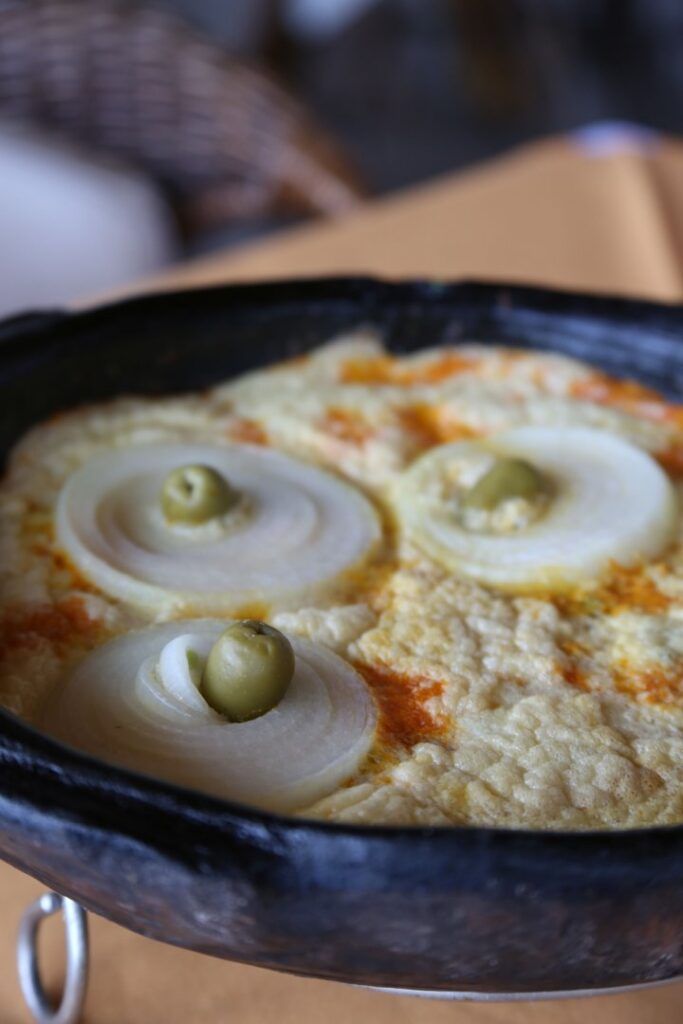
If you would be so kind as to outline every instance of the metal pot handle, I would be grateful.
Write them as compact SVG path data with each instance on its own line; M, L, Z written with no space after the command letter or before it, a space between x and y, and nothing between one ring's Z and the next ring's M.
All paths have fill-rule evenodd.
M77 1024L80 1018L86 993L88 970L88 938L87 915L83 908L72 900L52 892L47 892L27 908L22 917L17 940L17 965L21 989L25 1000L36 1024ZM42 920L61 910L64 924L66 951L66 969L62 995L57 1007L53 1006L42 985L38 961L37 938Z

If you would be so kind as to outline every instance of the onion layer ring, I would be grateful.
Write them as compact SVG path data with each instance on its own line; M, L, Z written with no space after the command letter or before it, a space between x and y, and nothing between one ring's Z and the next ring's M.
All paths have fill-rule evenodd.
M486 584L523 590L537 588L556 590L594 578L613 561L629 566L658 556L672 540L676 529L677 501L673 486L658 464L646 452L609 433L589 428L524 426L484 440L449 444L431 450L410 467L397 488L396 501L400 522L417 545L447 568ZM458 471L470 461L493 456L515 456L529 461L549 479L555 492L543 515L519 531L501 535L464 529L457 516Z
M259 718L243 723L230 723L208 706L197 690L187 658L188 649L204 657L227 624L221 620L185 620L153 627L113 639L86 657L47 702L38 726L62 742L111 763L219 797L275 811L290 811L304 807L329 794L356 772L372 744L376 721L376 708L364 681L348 663L324 647L290 635L296 658L295 675L280 705Z
M370 502L354 487L317 468L276 452L245 445L178 444L141 446L114 450L93 458L67 480L57 504L56 521L58 540L81 572L105 592L128 604L159 615L198 613L229 614L258 601L273 609L295 607L334 588L341 573L359 564L372 553L381 536L378 517ZM213 467L245 496L238 509L200 526L169 524L161 511L159 496L166 474L177 466L200 463Z

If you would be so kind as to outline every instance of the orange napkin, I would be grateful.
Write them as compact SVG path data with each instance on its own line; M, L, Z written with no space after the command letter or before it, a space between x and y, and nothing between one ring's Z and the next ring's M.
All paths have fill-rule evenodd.
M683 145L669 141L640 143L590 135L534 145L484 166L372 205L340 222L302 228L239 251L231 251L176 270L154 286L329 273L372 273L388 276L472 277L543 283L559 287L637 295L670 301L683 300ZM348 1024L371 1020L376 1024L583 1024L597 1014L602 1024L672 1024L682 1016L683 984L591 1002L576 1001L530 1004L457 1004L383 995L336 984L295 978L213 960L146 940L93 917L91 977L85 1019L90 1024L186 1024L190 1022L256 1024L276 1020L281 1024ZM14 938L22 908L42 890L37 883L0 864L0 1024L15 1024L30 1020L19 993L14 964ZM46 925L43 946L46 979L55 984L60 975L60 930L56 920Z

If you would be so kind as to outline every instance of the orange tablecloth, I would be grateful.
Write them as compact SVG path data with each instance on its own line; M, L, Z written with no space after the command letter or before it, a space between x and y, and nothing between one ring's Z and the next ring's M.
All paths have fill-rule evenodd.
M156 284L165 286L296 275L369 272L389 276L473 277L544 283L556 286L637 295L671 301L683 299L683 146L669 141L644 149L632 145L610 153L585 152L576 142L565 140L539 144L477 169L366 207L343 222L299 229L260 244L178 268ZM101 919L91 919L92 961L86 1020L91 1024L208 1024L268 1022L338 1024L372 1020L374 1024L578 1024L598 1018L602 1024L674 1024L683 1017L683 985L585 1002L502 1004L454 1004L376 994L329 983L299 979L217 961L141 939ZM0 1024L18 1024L29 1019L20 997L14 967L14 938L21 910L41 889L36 883L4 865L0 870ZM59 927L50 921L43 942L49 977L59 976Z

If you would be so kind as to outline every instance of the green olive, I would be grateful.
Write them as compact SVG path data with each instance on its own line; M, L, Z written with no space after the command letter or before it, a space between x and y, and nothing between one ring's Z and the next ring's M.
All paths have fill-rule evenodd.
M466 493L463 498L463 505L468 508L492 510L506 500L516 498L531 500L548 491L548 483L541 473L532 465L523 459L511 457L502 457L497 459L493 465Z
M223 476L210 466L202 465L186 465L178 468L169 473L164 482L161 493L161 502L163 513L168 521L195 525L204 523L229 511L239 501L240 495Z
M293 678L295 667L295 659L291 644L283 634L269 625L257 620L242 620L232 624L221 634L209 653L202 676L200 691L209 705L232 722L245 722L265 714L282 700Z

